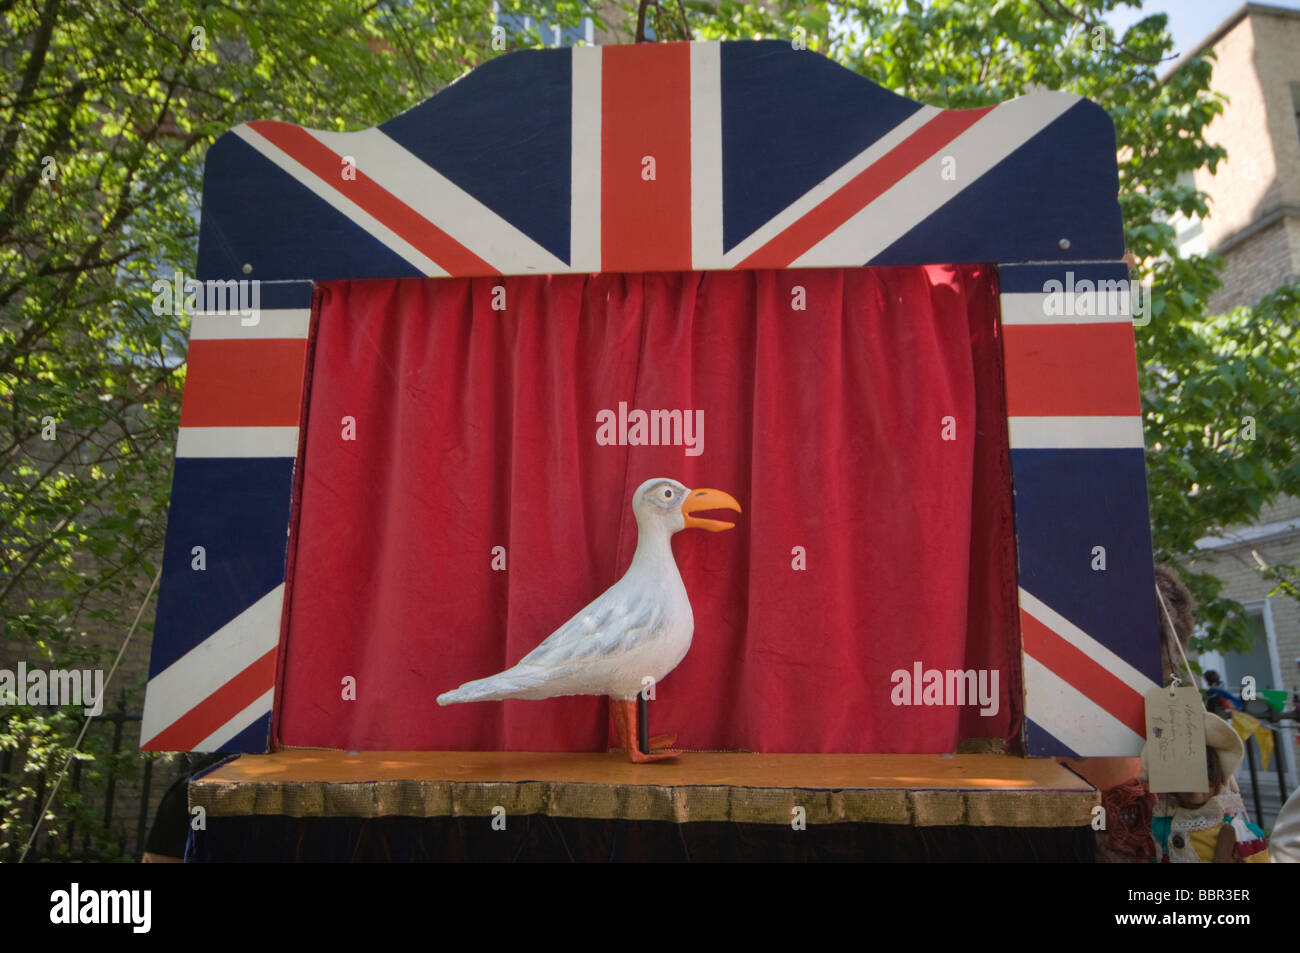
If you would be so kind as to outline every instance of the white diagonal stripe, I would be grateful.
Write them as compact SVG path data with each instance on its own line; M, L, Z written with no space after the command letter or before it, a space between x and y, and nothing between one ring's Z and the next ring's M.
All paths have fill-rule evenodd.
M279 644L284 587L281 583L153 678L148 681L142 724L141 743L145 744L245 669Z
M935 107L923 106L868 147L767 222L725 254L723 258L724 267L732 268L770 241L832 195L939 114L941 110ZM860 265L864 262L858 258L836 263L842 266Z
M819 267L869 263L872 259L966 189L1080 100L1079 95L1063 93L1035 93L997 106L940 150L940 154L927 157L925 161L793 262L793 267ZM942 160L950 155L955 161L955 178L944 179Z
M299 442L299 427L272 427L246 426L242 427L183 427L178 430L176 458L242 458L297 457Z
M602 260L601 199L602 141L602 52L599 46L573 47L571 52L572 78L571 212L570 266L564 270L582 273L601 272Z
M423 274L430 276L447 276L448 272L332 186L323 181L313 173L247 124L236 127L231 131L345 217L361 228L408 262Z
M723 268L722 159L721 79L720 46L716 42L691 42L690 47L690 110L692 267L697 270Z
M246 325L251 316L232 313L213 313L195 312L192 317L190 340L257 339L304 339L308 337L311 312L309 308L296 309L265 309L258 312L256 324Z
M1040 325L1132 323L1132 313L1090 315L1050 313L1061 310L1053 295L1036 293L1002 293L1001 297L1001 320L1003 325ZM1126 292L1123 296L1123 307L1132 309ZM1085 293L1075 293L1076 301ZM1068 310L1078 311L1077 307Z
M513 225L377 128L338 134L307 129L307 133L340 156L350 156L356 161L356 169L446 234L493 267L506 274L551 273L567 269L567 265Z
M1072 623L1024 588L1019 587L1020 606L1027 613L1071 645L1079 650L1142 696L1157 686L1151 679L1103 644Z
M1081 756L1118 757L1135 756L1140 753L1145 739L1031 656L1025 653L1024 658L1026 716Z
M192 750L196 752L206 752L215 751L235 737L272 709L274 694L274 688L268 690L254 702L241 711L207 738L196 744Z
M1013 416L1008 418L1009 449L1140 449L1145 448L1141 416Z

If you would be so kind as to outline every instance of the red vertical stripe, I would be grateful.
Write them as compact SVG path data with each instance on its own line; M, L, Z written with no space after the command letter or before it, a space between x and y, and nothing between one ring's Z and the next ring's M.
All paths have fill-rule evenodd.
M667 43L618 48L618 56L602 56L602 270L616 273L691 269L690 114L689 43ZM643 178L644 159L654 159L654 180Z
M739 264L738 268L785 268L845 223L852 217L987 114L993 107L942 112Z
M1132 324L1126 322L1068 325L1005 325L1003 331L1008 416L1137 416L1141 411L1138 384L1134 371L1137 362Z
M303 392L304 366L307 342L301 339L249 339L245 340L194 340L189 345L187 377L180 420L181 427L299 426Z

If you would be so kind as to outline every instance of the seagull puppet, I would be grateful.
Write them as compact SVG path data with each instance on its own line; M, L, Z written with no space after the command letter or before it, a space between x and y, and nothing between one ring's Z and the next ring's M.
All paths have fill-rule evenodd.
M622 578L553 633L512 668L438 696L439 705L508 699L538 699L577 694L608 694L618 738L631 762L655 761L676 756L679 751L659 750L673 745L676 735L652 737L644 752L639 745L637 694L648 684L656 684L679 664L690 648L694 625L691 606L671 549L670 536L685 528L697 528L715 532L733 528L732 523L696 517L691 513L722 508L741 511L739 503L727 493L712 489L689 489L672 479L656 478L644 482L633 494L632 506L638 526L638 543L630 565Z

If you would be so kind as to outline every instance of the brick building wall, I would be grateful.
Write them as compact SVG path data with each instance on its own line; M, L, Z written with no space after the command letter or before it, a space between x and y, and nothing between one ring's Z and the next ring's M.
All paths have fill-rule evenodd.
M1300 217L1291 222L1282 217L1274 220L1273 224L1253 232L1227 250L1219 250L1225 263L1221 274L1223 285L1210 296L1209 307L1212 314L1225 313L1240 305L1253 305L1270 292L1283 285L1300 281Z
M1300 281L1300 123L1296 122L1300 98L1300 10L1248 3L1208 36L1198 49L1212 48L1215 58L1210 87L1228 98L1224 111L1207 128L1207 140L1222 145L1229 154L1213 174L1203 168L1194 175L1195 186L1209 196L1209 213L1188 236L1204 240L1204 248L1223 257L1222 287L1210 297L1210 313L1223 313L1242 305L1252 305L1280 286ZM1300 691L1300 602L1284 594L1268 596L1275 584L1258 570L1260 559L1269 565L1300 565L1300 500L1285 497L1266 508L1251 526L1229 527L1220 538L1201 541L1199 553L1186 562L1199 571L1209 571L1225 582L1224 595L1240 602L1262 619L1268 671L1256 673L1259 686ZM1288 788L1297 785L1294 737L1289 733L1279 741L1287 750ZM1239 782L1248 775L1244 767L1238 774ZM1183 253L1195 253L1189 241Z
M1195 185L1209 196L1209 214L1202 223L1207 248L1224 256L1223 287L1211 298L1212 311L1222 312L1242 304L1252 304L1278 286L1300 280L1300 134L1296 114L1300 85L1300 11L1250 4L1206 40L1216 59L1210 86L1229 99L1225 109L1207 128L1207 140L1224 146L1229 155L1213 174L1204 168L1195 174Z

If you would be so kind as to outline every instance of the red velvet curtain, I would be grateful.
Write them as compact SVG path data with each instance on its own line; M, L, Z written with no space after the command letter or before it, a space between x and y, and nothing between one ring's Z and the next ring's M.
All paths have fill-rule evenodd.
M1019 649L1014 634L1014 556L999 362L997 277L991 267L967 266L338 282L318 294L307 430L275 731L282 745L369 749L603 750L611 736L603 697L436 705L437 694L511 666L625 571L637 540L630 495L642 481L658 475L730 492L745 508L732 532L679 532L673 548L695 612L695 641L684 661L658 685L651 711L654 732L677 731L683 748L792 752L944 752L968 738L1014 738L1021 718ZM597 442L599 413L677 409L704 423L696 445L632 446ZM983 706L909 686L918 662L921 671L997 673L996 703Z

